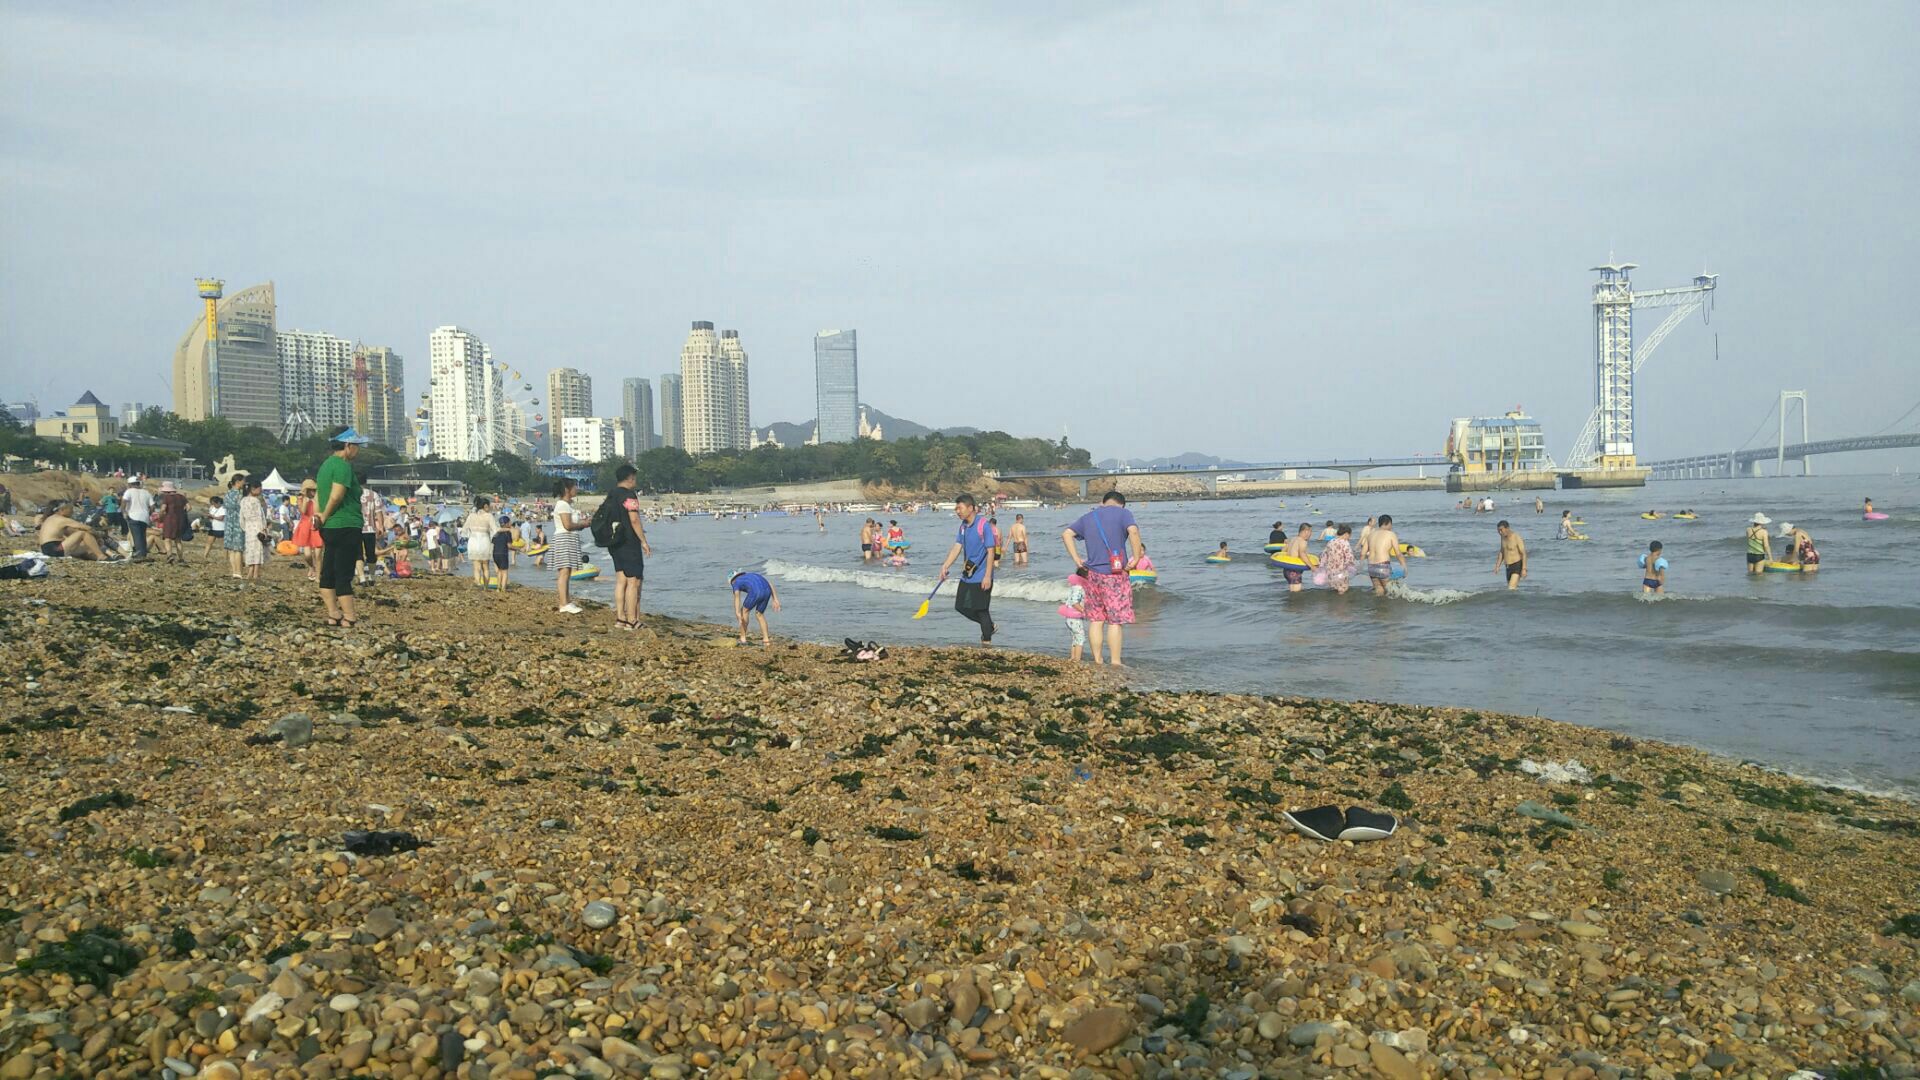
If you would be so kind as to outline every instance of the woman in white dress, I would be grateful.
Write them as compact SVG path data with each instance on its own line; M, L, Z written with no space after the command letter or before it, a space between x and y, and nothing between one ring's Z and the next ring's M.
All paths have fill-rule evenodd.
M261 493L260 480L249 478L246 489L246 494L240 501L240 527L245 542L244 555L246 580L258 581L266 558L269 533L269 518Z

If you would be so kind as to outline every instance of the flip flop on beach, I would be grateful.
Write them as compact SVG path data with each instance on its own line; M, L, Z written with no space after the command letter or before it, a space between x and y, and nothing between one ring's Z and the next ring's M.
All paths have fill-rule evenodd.
M1397 821L1392 815L1350 806L1344 812L1334 805L1297 811L1283 811L1281 816L1295 829L1308 837L1325 842L1340 840L1359 842L1385 839L1397 831Z

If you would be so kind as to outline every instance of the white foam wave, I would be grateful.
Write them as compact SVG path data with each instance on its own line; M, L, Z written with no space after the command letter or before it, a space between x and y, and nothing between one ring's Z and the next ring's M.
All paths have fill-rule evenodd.
M1473 592L1446 588L1437 588L1429 590L1416 589L1397 581L1389 583L1387 590L1389 596L1411 602L1440 605L1458 602L1475 595Z
M815 566L774 559L767 562L764 569L768 575L790 582L843 583L865 588L924 596L933 589L936 580L934 576L900 572L857 570ZM992 591L994 597L1057 605L1066 599L1065 582L996 579Z

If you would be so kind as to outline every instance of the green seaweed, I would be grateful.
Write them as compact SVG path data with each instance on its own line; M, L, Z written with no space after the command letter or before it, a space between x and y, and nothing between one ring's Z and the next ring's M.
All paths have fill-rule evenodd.
M128 808L134 805L136 801L133 797L117 789L107 793L87 797L79 800L63 808L58 815L58 821L66 822L82 818L96 811L109 808Z
M868 826L865 831L876 838L885 841L911 841L923 838L924 833L914 830L896 826Z
M1415 805L1412 799L1399 782L1395 781L1379 794L1377 800L1380 805L1393 809L1403 811L1411 811Z
M43 943L34 956L19 963L16 969L23 973L66 974L77 983L87 983L105 990L114 978L131 973L142 958L141 953L123 940L120 931L107 927L92 927L78 932L64 941Z
M1773 871L1758 867L1749 867L1749 872L1762 881L1765 891L1768 895L1785 898L1801 904L1809 904L1810 900L1805 893Z
M1190 1040L1199 1041L1205 1034L1210 1006L1210 1001L1206 994L1202 993L1192 998L1175 1016L1173 1020Z

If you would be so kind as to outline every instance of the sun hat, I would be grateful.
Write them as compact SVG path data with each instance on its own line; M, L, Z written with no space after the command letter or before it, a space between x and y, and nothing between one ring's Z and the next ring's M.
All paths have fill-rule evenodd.
M370 438L360 435L355 428L350 426L331 437L329 441L335 443L358 445L365 445L370 443Z
M178 490L174 482L170 480L165 480L161 485L160 489L162 493L175 492Z
M1796 527L1791 523L1783 523L1779 535L1784 537L1792 535Z
M1771 519L1767 517L1764 513L1756 512L1749 521L1753 524L1762 525L1772 524Z

